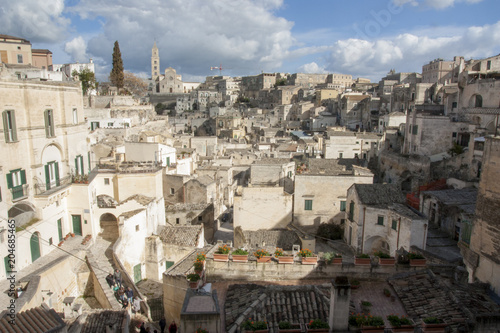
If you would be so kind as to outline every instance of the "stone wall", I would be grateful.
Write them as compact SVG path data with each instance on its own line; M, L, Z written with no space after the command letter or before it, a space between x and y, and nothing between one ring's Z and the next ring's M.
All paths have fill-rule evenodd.
M408 187L413 191L417 191L419 185L423 185L431 179L431 163L429 157L417 156L404 156L394 153L388 151L380 152L379 159L380 177L383 182L401 184L406 181L410 183Z

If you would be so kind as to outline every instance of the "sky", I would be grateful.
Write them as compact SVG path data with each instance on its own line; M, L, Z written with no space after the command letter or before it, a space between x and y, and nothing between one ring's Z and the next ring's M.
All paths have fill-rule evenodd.
M125 69L147 79L151 74L151 50L155 40L159 49L161 72L171 66L189 82L203 82L206 76L223 74L233 76L257 75L262 72L301 73L341 73L370 79L376 83L393 68L398 72L421 72L422 66L436 58L452 60L454 56L477 59L498 55L500 50L500 1L494 0L224 0L0 0L0 33L24 38L31 41L33 48L45 48L52 51L54 64L95 61L98 81L107 81L111 68L113 44L118 40ZM222 70L210 70L221 66Z

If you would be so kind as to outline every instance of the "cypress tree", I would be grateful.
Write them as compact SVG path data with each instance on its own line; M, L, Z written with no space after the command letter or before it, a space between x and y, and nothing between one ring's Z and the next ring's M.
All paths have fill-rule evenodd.
M112 65L113 65L112 69L110 73L109 79L113 86L115 86L118 88L122 88L124 84L124 74L123 63L120 50L118 41L115 41L113 50L112 61Z

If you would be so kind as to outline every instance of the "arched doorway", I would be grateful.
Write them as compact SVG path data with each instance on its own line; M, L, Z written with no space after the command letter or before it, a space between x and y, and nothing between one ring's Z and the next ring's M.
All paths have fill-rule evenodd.
M116 217L112 214L110 213L106 213L100 216L100 224L101 232L100 234L102 238L109 241L114 242L119 236L118 222Z
M390 247L386 240L383 237L379 236L374 236L367 239L364 245L364 253L371 253L379 251L390 254Z
M36 261L41 255L40 242L40 235L38 232L34 232L36 233L33 233L30 239L30 244L31 256L32 262Z

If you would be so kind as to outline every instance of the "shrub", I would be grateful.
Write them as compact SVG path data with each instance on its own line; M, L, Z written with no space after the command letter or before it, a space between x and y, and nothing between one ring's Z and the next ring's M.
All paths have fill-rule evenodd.
M243 249L239 248L232 252L233 255L248 255L248 251L247 251Z
M284 256L284 253L282 249L280 248L276 248L275 252L274 253L275 256L277 257Z
M201 327L199 328L194 332L197 333L207 333L209 332L205 329L202 329Z
M193 266L196 272L197 271L202 271L204 267L204 261L202 261L196 260L193 264Z
M198 282L196 281L200 280L200 275L199 275L195 273L192 273L187 275L187 280L191 282Z
M290 322L286 321L280 321L278 325L279 327L279 329L292 329L292 326Z
M358 314L351 313L350 317L349 318L349 324L355 326L361 327L362 326L370 326L381 327L385 325L383 318L379 316L374 316L370 314L362 314L358 313Z
M350 282L350 284L354 286L358 286L360 285L360 281L356 279L352 279Z
M389 289L385 288L384 288L383 292L385 296L389 297L390 295L391 297L391 293Z
M259 330L263 330L267 329L267 322L265 321L255 321L250 318L248 319L242 323L241 328L244 330L249 330L254 331Z
M312 251L311 251L308 249L302 249L298 254L298 256L303 257L312 257L313 255Z
M400 327L403 325L412 325L412 322L407 317L403 315L400 317L397 315L396 315L390 314L392 315L388 315L387 318L391 324L392 327Z
M328 329L329 327L328 323L323 321L320 319L313 319L315 320L310 320L309 325L309 329L319 329L324 328Z
M263 249L260 249L255 252L254 251L254 256L259 259L265 256L269 256L270 255L269 252Z
M218 254L229 254L230 250L230 247L226 244L223 245L218 247L218 250L215 252Z
M374 255L380 258L391 258L391 256L390 255L386 253L381 251L378 251L374 253Z
M362 306L367 307L371 307L372 305L372 303L368 301L362 301L361 304Z
M329 239L333 240L342 239L344 233L343 228L341 225L337 225L332 223L323 223L318 227L317 234L318 236Z
M342 258L342 255L338 253L332 252L328 252L323 255L324 260L328 263L330 263L332 262L334 258Z
M424 259L426 258L422 255L418 253L413 252L409 252L408 254L408 258L411 259Z

